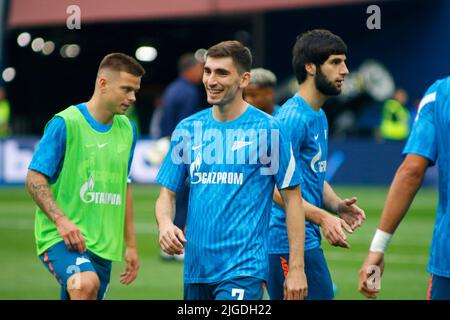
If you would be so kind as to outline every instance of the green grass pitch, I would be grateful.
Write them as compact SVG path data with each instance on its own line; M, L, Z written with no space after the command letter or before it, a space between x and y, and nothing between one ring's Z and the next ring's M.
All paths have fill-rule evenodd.
M59 299L59 287L56 281L44 267L35 254L33 230L34 204L23 188L0 188L0 248L2 271L0 275L0 299ZM394 236L386 256L386 269L381 283L382 291L378 299L425 299L429 276L426 272L426 268L437 202L437 193L435 189L423 189L418 194L408 214ZM138 277L135 282L128 286L124 286L119 283L119 275L124 268L124 263L114 263L108 299L182 299L182 263L161 261L159 251L157 229L154 217L154 204L159 190L154 186L133 186L136 230L140 257L140 269ZM364 299L357 291L358 271L365 256L378 222L388 189L384 187L358 187L335 187L336 192L343 197L357 196L359 206L365 210L367 217L366 221L362 227L348 237L352 249L332 248L324 239L322 243L333 280L338 289L336 299Z

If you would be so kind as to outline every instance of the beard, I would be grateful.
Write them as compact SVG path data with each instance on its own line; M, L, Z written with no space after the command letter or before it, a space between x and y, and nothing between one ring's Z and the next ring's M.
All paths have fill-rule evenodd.
M317 89L323 94L327 96L335 96L340 94L341 93L341 89L336 87L322 72L320 66L318 66L316 75L315 80L315 84Z

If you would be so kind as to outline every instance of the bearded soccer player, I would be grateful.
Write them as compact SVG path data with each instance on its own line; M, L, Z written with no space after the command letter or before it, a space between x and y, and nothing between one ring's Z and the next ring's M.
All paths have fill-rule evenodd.
M225 41L208 48L204 70L203 81L208 101L212 107L191 116L179 123L171 139L171 148L157 176L157 180L162 186L156 205L156 217L159 229L161 247L167 254L179 254L185 252L184 281L184 299L189 300L261 300L263 293L263 283L267 281L268 265L268 227L271 210L272 193L275 183L281 191L281 195L286 203L286 215L292 266L284 286L284 299L301 299L308 293L303 266L304 228L304 215L299 187L300 175L296 169L289 142L277 121L272 117L245 102L242 97L243 90L249 83L252 58L250 50L237 41ZM185 180L190 175L190 196L186 234L173 224L176 192L180 191Z
M327 156L328 125L326 115L321 108L327 99L340 93L345 76L349 73L345 63L347 48L342 39L326 30L312 30L298 37L293 49L293 66L299 86L299 91L282 106L276 116L286 130L291 139L294 157L303 177L301 187L306 219L305 260L305 271L308 283L308 300L328 300L334 298L333 285L321 245L320 227L329 243L336 246L350 248L343 230L350 233L361 224L365 216L364 212L355 205L356 198L342 199L337 196L329 184L325 181ZM283 201L275 189L273 209L270 224L269 242L270 262L270 274L267 288L271 299L282 299L285 275L290 267L289 261L290 253L286 234L285 215L283 208ZM339 217L333 215L328 212L336 213Z
M112 261L122 261L124 241L126 248L125 255L126 269L120 276L121 284L130 284L136 278L138 269L138 257L134 230L131 185L127 184L136 138L136 127L124 114L136 99L135 94L139 90L141 78L146 72L136 60L122 53L113 53L104 57L99 66L93 95L88 102L71 106L55 115L47 125L43 136L30 164L26 182L27 189L38 206L35 217L35 235L38 255L45 266L61 286L61 299L83 300L104 299L110 279Z
M449 229L450 221L450 214L448 205L449 197L449 141L448 136L450 111L450 77L437 81L429 88L420 102L418 111L413 128L403 152L405 158L397 171L390 188L378 228L373 239L367 256L359 272L359 291L368 298L376 298L380 291L378 275L381 276L384 270L384 253L396 229L405 215L422 183L427 168L435 164L438 159L439 189L439 200L435 225L431 245L430 255L427 270L431 275L426 300L450 300L450 262L448 258L450 245ZM368 282L369 277L374 280Z

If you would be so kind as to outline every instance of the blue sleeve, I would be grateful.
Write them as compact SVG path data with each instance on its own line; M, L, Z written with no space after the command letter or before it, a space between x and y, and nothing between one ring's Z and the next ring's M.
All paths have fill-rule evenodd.
M50 180L55 180L55 175L59 173L62 167L66 148L66 128L64 120L60 117L55 117L49 121L45 128L44 133L34 154L31 162L28 168L41 173L50 178Z
M156 181L163 186L175 192L179 192L183 189L183 185L187 177L186 163L188 163L187 157L190 157L190 134L188 130L184 129L179 125L172 134L170 147L156 178Z
M296 109L292 109L288 110L279 114L275 117L279 120L282 127L287 136L287 139L289 139L292 147L292 151L296 162L298 164L300 163L301 153L301 148L306 137L306 124L301 115ZM300 168L297 169L300 171Z
M436 109L437 93L437 88L435 83L426 92L420 103L418 112L410 135L403 151L403 155L410 154L417 154L430 160L432 166L437 161L437 148L435 120L435 116L434 113Z
M291 140L284 127L280 125L275 128L279 133L279 139L278 143L277 143L271 139L271 143L276 143L279 147L279 153L278 169L275 173L275 182L279 190L286 188L295 186L300 184L301 180L301 175L298 167L297 168L292 146Z

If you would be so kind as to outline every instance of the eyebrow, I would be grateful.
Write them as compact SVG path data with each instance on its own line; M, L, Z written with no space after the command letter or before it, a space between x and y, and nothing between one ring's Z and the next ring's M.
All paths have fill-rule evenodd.
M134 90L132 91L137 91L141 88L140 87L136 88L131 86L121 86L121 88L125 89Z
M215 72L218 73L224 73L228 74L231 73L229 70L222 68L218 68L214 69ZM213 70L210 67L205 67L204 70L211 71Z
M339 57L335 57L330 60L332 61L334 62L335 61L346 61L346 57L343 58Z

